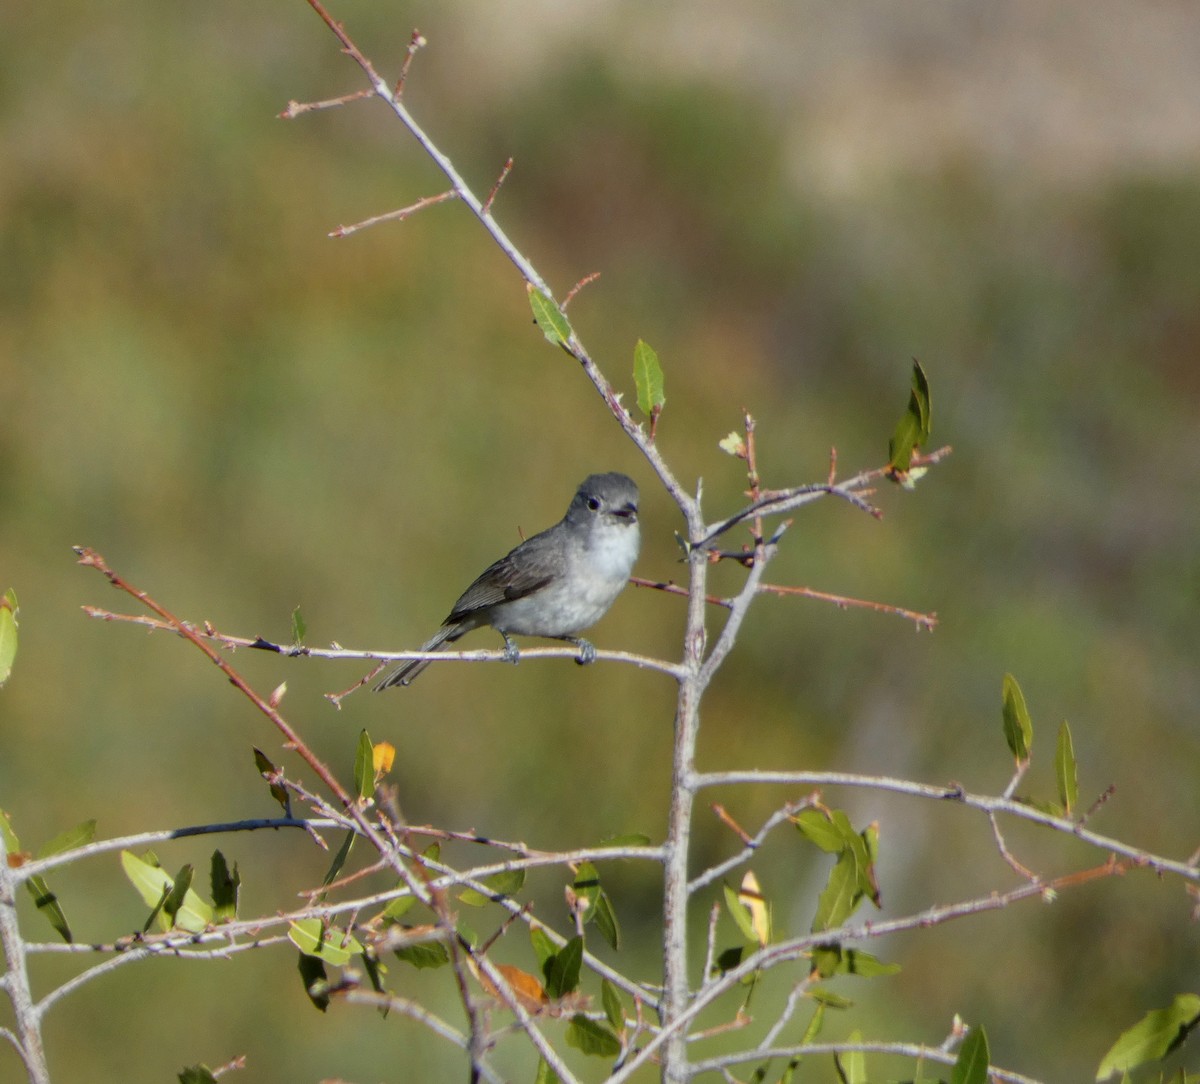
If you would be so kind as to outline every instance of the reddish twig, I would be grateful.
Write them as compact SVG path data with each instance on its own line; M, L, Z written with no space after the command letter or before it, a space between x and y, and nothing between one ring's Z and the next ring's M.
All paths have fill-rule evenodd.
M601 272L597 271L588 274L573 286L567 294L560 307L565 312L573 298L585 287L595 281L601 276Z
M406 50L406 55L402 65L400 75L395 85L393 92L397 98L402 96L405 82L412 62L419 49L425 46L427 41L415 27Z
M329 769L313 752L269 700L260 695L202 635L153 599L148 593L135 587L108 566L102 556L90 548L75 546L80 565L97 569L115 587L132 596L157 615L169 626L199 649L229 680L283 735L288 747L296 751L348 812L357 811L357 804ZM376 840L382 849L387 846L359 810L361 828L367 836Z
M885 603L820 591L809 587L768 584L759 584L758 594L770 594L782 597L795 596L808 598L831 603L841 609L862 608L902 617L915 623L919 629L933 630L938 624L937 613L924 613ZM686 597L688 593L687 589L671 581L657 581L635 576L629 580L632 585ZM705 598L706 603L731 610L733 603L731 599L707 594ZM753 564L754 556L753 551L746 550L743 554L729 554L725 556L740 560L749 567Z
M799 596L832 603L840 609L855 608L862 608L895 615L914 622L918 629L934 630L938 623L937 613L922 613L886 603L840 595L821 591L809 587L762 584L759 588L760 593L781 596Z
M718 818L723 823L740 838L743 843L749 845L752 843L752 838L734 819L721 803L713 803L711 806L712 811Z
M513 167L513 158L509 157L503 167L498 177L483 204L482 203L481 214L485 216L490 215L493 202L500 189Z
M329 232L328 236L334 238L343 237L383 222L403 220L415 213L434 205L450 200L459 198L459 193L453 188L435 196L425 197L406 207L377 215L353 224L340 226Z
M367 88L330 99L312 102L299 102L295 100L289 100L287 108L277 115L281 119L292 119L305 113L338 107L356 101L376 96L376 91L372 88Z

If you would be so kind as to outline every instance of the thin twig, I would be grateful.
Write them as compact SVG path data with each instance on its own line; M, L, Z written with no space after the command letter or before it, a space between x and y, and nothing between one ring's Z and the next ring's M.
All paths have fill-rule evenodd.
M481 210L483 215L487 216L491 214L491 208L497 194L511 171L513 167L513 158L509 157L506 161L498 177L483 204Z
M856 1053L869 1053L886 1054L916 1059L925 1059L953 1067L956 1055L922 1044L880 1041L866 1042L808 1043L785 1047L760 1047L716 1056L693 1064L692 1069L697 1076L703 1073L725 1071L731 1066L751 1061L772 1060L789 1060L804 1056ZM986 1079L1004 1084L1042 1084L1034 1078L989 1064Z
M404 87L411 65L416 54L427 42L423 35L415 27L412 32L401 69L400 75L394 87L394 93L397 98L402 96Z
M685 1034L690 1023L717 999L757 972L805 955L822 943L843 944L931 926L998 909L1043 893L1041 886L1025 884L1003 893L994 893L948 905L937 906L892 920L862 922L770 944L744 957L740 963L698 990L679 1014L671 1017L623 1067L608 1078L610 1084L622 1084L653 1057L674 1036ZM1059 881L1051 881L1048 888L1059 888ZM1098 875L1109 874L1107 867L1101 867ZM694 1065L687 1068L695 1074Z
M375 96L375 89L363 89L330 99L312 102L302 102L290 100L286 109L277 115L281 119L292 119L305 113L335 108L356 101Z
M459 198L459 193L452 189L434 196L424 197L412 204L405 207L377 215L350 225L342 225L329 232L328 236L332 238L344 237L369 227L388 221L401 221L420 211L445 201Z
M932 785L899 778L836 772L753 770L729 770L695 775L696 788L747 784L825 787L832 786L860 787L942 801L953 801L983 812L1001 812L1073 836L1098 849L1128 858L1133 865L1159 872L1170 872L1194 882L1200 882L1200 868L1195 863L1168 858L1088 830L1069 818L1057 816L1016 800L967 792L959 786Z
M783 823L790 821L797 813L806 808L811 808L816 802L816 795L794 802L790 802L771 814L753 837L746 837L741 851L722 862L715 865L697 875L688 885L689 894L693 894L722 877L727 873L745 863L761 846L770 832Z
M503 651L486 650L425 652L419 651L386 651L371 649L349 649L338 646L322 648L276 642L262 637L247 637L221 633L207 622L202 625L176 619L177 623L153 617L120 613L89 605L80 607L87 616L100 620L136 624L158 631L170 632L188 639L197 638L207 640L229 649L250 649L268 651L290 658L319 658L331 660L376 660L382 663L427 659L432 662L511 662L511 657ZM682 668L677 664L637 653L597 648L594 659L630 664L678 679ZM579 660L577 647L522 647L519 656L520 660L556 658Z

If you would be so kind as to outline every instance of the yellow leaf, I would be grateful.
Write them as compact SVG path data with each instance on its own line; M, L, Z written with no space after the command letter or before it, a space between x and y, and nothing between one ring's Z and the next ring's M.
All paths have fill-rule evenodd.
M381 742L373 745L373 763L376 780L390 772L394 761L395 753L395 748L391 743Z
M738 899L749 911L753 930L760 945L764 946L770 942L771 928L769 906L761 893L759 882L753 872L747 872L742 881L738 894Z

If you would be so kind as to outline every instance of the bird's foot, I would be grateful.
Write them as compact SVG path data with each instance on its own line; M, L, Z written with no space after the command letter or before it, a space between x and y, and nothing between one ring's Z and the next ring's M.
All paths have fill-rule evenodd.
M502 633L505 642L504 655L504 660L515 665L518 663L520 654L518 646L506 633Z
M596 655L596 649L588 640L580 638L571 640L579 649L579 655L576 659L577 664L581 666L590 664L595 661Z

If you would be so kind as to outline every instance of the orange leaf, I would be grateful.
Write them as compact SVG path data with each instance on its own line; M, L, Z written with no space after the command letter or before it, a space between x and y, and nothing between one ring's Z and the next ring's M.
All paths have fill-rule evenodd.
M395 747L389 742L380 742L373 745L372 751L373 755L373 763L376 780L391 771L395 755Z
M547 998L544 988L536 977L512 965L500 964L495 968L504 978L516 999L527 1012L538 1013L546 1006ZM479 973L479 980L485 991L492 996L501 999L499 991L485 974Z

